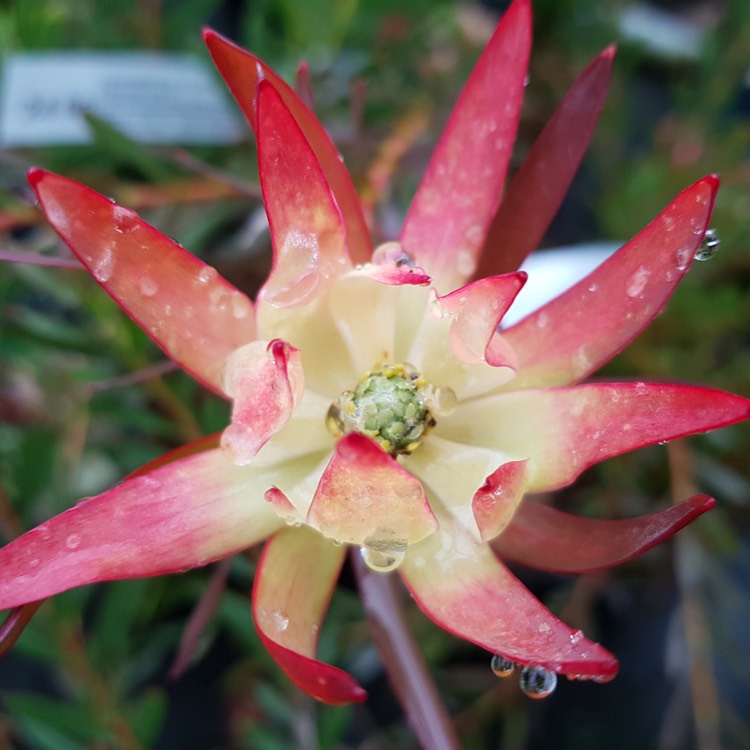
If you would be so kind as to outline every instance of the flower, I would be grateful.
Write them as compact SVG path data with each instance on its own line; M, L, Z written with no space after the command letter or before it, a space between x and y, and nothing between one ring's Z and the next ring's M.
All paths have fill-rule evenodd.
M463 91L406 217L399 240L373 250L354 188L331 140L297 95L263 63L211 31L204 33L211 54L257 135L260 179L274 247L273 269L255 304L209 267L127 210L76 182L35 168L28 177L51 225L105 289L171 358L209 388L232 401L232 420L219 441L205 440L156 461L111 490L83 501L0 550L0 608L14 608L13 624L31 603L84 583L177 572L218 560L268 538L254 582L252 604L257 631L274 659L299 687L325 703L363 700L364 692L348 674L315 658L319 628L348 545L358 546L373 570L398 570L419 607L441 627L494 653L497 672L507 671L505 660L548 671L525 674L528 692L546 692L550 673L608 681L618 670L614 656L553 616L510 572L498 555L551 570L575 572L607 567L631 558L689 523L714 503L702 494L640 519L613 521L578 519L523 497L565 486L598 461L639 447L730 424L750 417L750 400L703 387L635 382L582 382L637 335L662 308L703 243L719 181L710 175L685 190L646 228L580 283L511 327L501 329L502 318L525 282L526 274L514 270L541 237L577 166L601 108L614 50L605 50L581 75L530 153L498 208L519 116L530 45L530 1L514 0Z

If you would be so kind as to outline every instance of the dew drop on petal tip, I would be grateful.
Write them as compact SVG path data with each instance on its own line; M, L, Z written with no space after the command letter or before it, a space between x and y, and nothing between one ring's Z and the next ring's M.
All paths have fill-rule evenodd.
M707 229L699 246L693 258L698 261L706 261L712 258L719 251L721 241L716 230L712 228Z
M369 538L364 540L360 550L364 562L372 570L378 572L389 572L396 569L405 560L407 544L405 540L386 538Z
M490 665L493 672L497 677L508 677L514 672L516 664L500 654L493 654Z
M553 693L557 685L557 674L554 672L541 667L527 667L523 668L520 678L519 683L522 692L532 699L540 699L545 698Z

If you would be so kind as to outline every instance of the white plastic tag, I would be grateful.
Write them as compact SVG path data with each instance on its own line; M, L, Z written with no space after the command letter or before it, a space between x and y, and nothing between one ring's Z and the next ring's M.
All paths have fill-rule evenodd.
M0 110L0 145L16 147L87 143L90 139L89 129L82 113L88 111L107 121L129 137L144 143L205 144L233 143L239 140L245 132L220 85L220 81L202 61L189 55L140 52L61 52L16 54L6 57L3 64L2 103Z

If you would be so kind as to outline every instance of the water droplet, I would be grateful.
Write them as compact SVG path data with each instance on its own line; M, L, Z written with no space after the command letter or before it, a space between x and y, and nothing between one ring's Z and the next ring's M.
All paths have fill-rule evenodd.
M466 229L464 236L471 246L476 246L480 244L484 238L484 231L482 225L473 225Z
M247 317L250 312L250 302L242 295L236 294L231 297L231 305L233 317L239 320Z
M460 250L456 256L456 270L465 277L469 277L475 269L476 265L476 261L472 253L467 250Z
M360 550L363 559L367 566L377 572L389 572L397 568L405 559L407 547L406 540L392 537L379 537L373 536L364 540Z
M570 640L572 645L578 645L584 638L584 634L582 630L579 629L570 634Z
M435 387L427 400L430 411L436 417L448 416L454 412L457 406L458 402L456 394L451 388L443 386L444 387Z
M114 205L113 209L114 229L121 234L129 234L135 231L138 227L138 217L136 213L131 210L118 205Z
M546 328L549 323L549 314L543 311L537 312L536 321L537 327L541 329Z
M66 539L65 544L68 549L73 550L77 548L81 544L81 539L80 535L76 534L70 534Z
M314 298L323 280L321 274L315 269L311 269L300 274L289 281L273 288L264 287L263 296L265 301L277 308L289 308L298 307L308 303Z
M680 247L675 252L675 256L676 266L679 271L684 271L687 267L689 263L690 259L690 249L687 247Z
M557 685L557 673L540 667L526 667L522 670L519 683L522 691L529 697L535 699L540 699L545 698L553 693Z
M511 675L515 669L515 663L500 654L493 654L491 661L491 668L494 674L498 677L506 677Z
M289 618L281 612L277 610L275 610L271 613L271 617L276 628L280 631L286 630L289 624Z
M630 278L626 290L627 295L632 298L636 298L641 297L652 271L641 264Z
M414 268L416 264L414 260L403 248L400 243L393 241L379 245L373 252L371 263L374 265L397 266L406 266Z
M158 284L151 278L145 276L141 278L139 285L141 293L145 296L149 297L153 297L157 293L158 289Z
M100 255L96 260L93 266L92 273L96 280L102 283L106 283L111 278L114 268L114 261L111 249L109 248L103 248Z
M213 268L209 266L204 266L198 274L196 278L199 283L203 284L207 283L213 279L218 275L217 271Z
M705 261L710 259L719 251L721 239L719 239L717 231L713 228L707 229L699 246L694 256L695 260L700 261Z

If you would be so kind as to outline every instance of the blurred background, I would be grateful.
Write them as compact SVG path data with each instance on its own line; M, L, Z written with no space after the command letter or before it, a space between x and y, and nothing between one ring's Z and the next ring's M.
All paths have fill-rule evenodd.
M51 259L52 266L0 263L0 540L4 543L87 495L96 494L163 452L226 426L228 407L174 368L85 272L66 266L67 255L34 207L24 174L31 164L61 172L117 199L217 268L239 288L254 294L269 268L270 250L259 194L253 141L227 93L214 139L141 142L107 119L107 112L81 106L88 142L33 145L6 140L0 152L0 257L11 261L28 252ZM699 490L716 496L719 506L669 543L614 571L575 577L515 571L553 610L616 653L623 666L611 684L561 683L552 698L530 702L512 680L497 680L489 669L489 654L442 632L407 604L408 618L466 749L742 750L750 747L750 521L749 428L742 425L599 464L554 500L561 507L595 517L616 518L646 513ZM535 30L530 73L513 167L517 166L575 77L611 41L619 44L611 89L593 144L543 247L628 239L653 218L679 190L709 172L720 172L722 183L713 223L721 239L721 253L694 266L662 315L601 374L606 376L695 381L750 396L750 5L744 0L665 0L658 2L534 0ZM253 629L248 596L259 549L232 559L225 590L189 664L179 677L169 676L186 622L215 574L206 568L169 578L120 582L72 591L45 603L16 646L0 663L0 749L155 748L162 750L345 748L406 750L417 747L378 659L350 570L336 591L321 639L321 657L351 671L371 695L364 705L336 708L319 705L296 692L267 655ZM220 86L199 36L208 25L258 54L292 82L300 58L309 62L317 112L338 144L358 186L378 240L393 238L454 100L506 4L424 0L109 0L4 0L0 2L0 37L6 90L0 93L3 118L10 117L8 69L14 54L68 50L188 52ZM25 106L41 121L52 114L41 99Z

